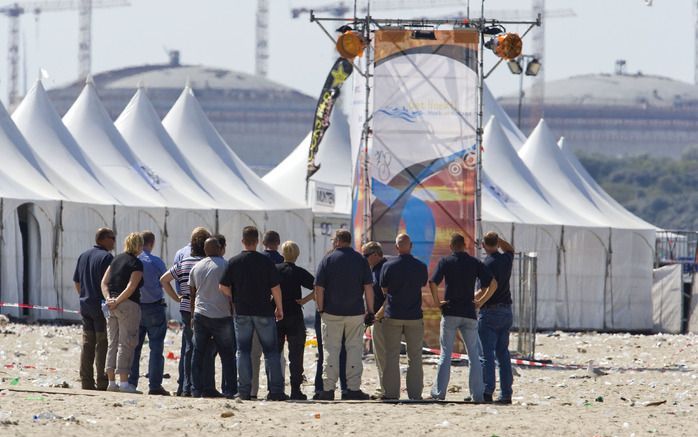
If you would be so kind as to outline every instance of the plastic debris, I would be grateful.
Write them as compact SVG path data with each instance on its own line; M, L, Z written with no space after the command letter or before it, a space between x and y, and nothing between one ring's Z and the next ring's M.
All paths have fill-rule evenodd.
M436 427L441 428L447 428L450 426L450 422L447 420L445 420L435 425Z
M37 414L33 415L33 419L34 421L47 420L51 420L60 419L60 416L58 416L51 412L44 412Z
M15 377L11 379L10 384L11 385L15 386L19 384L20 379L19 377Z
M175 355L174 352L170 351L169 351L166 356L167 359L171 360L175 360L179 359L179 356Z
M661 401L653 401L645 403L644 406L657 406L665 404L668 401L664 400L659 400Z
M595 398L595 402L604 402L604 400L603 396L599 396Z

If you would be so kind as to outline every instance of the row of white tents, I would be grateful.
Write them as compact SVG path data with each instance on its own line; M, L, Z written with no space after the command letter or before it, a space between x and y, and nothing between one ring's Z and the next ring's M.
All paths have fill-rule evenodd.
M487 123L483 142L483 229L496 231L512 242L518 251L537 253L538 327L545 329L636 330L649 331L662 328L653 323L652 278L656 228L630 213L609 196L590 176L561 139L557 141L544 121L526 139L486 89L484 105ZM331 126L321 146L318 159L322 166L312 179L306 197L304 177L309 137L280 164L263 178L297 203L307 200L316 217L316 223L325 223L325 230L342 218L347 225L351 211L352 159L350 136L358 130L349 125L341 113L334 112ZM335 204L330 206L317 201L317 197L334 189Z
M117 252L126 233L149 229L156 234L157 253L170 263L177 249L187 244L192 227L203 226L228 236L228 254L240 251L240 229L247 225L255 225L262 231L272 229L308 248L312 246L312 214L309 208L286 198L261 180L235 155L209 122L190 89L186 87L163 121L157 116L143 89L139 89L117 120L112 122L96 93L94 84L88 81L80 96L62 119L56 113L41 83L37 82L11 116L0 104L0 210L2 219L0 229L0 302L79 309L78 297L72 281L77 256L94 242L95 229L104 226L112 227L117 233ZM77 316L51 311L29 311L29 318L68 318ZM310 267L313 253L307 250L300 262ZM23 311L4 307L1 312L17 316ZM176 316L176 305L170 304L170 316Z
M349 224L351 211L352 161L350 125L337 106L317 157L322 166L306 188L305 175L309 136L262 181L233 153L208 120L188 86L161 122L141 88L116 121L112 123L90 80L72 107L61 120L39 81L10 117L0 104L0 216L0 301L76 309L80 306L71 279L78 255L92 244L96 227L111 226L121 238L131 231L150 229L157 235L157 253L169 262L177 249L186 244L191 228L202 225L228 236L230 254L239 250L239 230L249 224L279 231L283 239L294 239L304 250L299 264L311 268L329 247L331 232ZM543 328L631 330L654 330L651 288L655 227L629 213L598 186L561 141L557 142L543 120L527 139L486 91L485 108L487 121L483 147L483 228L496 230L514 243L518 251L538 253L538 327ZM32 318L67 317L59 312L29 313ZM20 315L21 311L3 307L2 312ZM176 306L170 305L171 316L176 315Z

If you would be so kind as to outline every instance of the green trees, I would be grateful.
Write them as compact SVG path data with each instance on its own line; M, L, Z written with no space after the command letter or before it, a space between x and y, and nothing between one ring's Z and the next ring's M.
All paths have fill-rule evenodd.
M617 158L598 155L580 155L579 159L594 179L613 197L630 211L649 222L663 228L693 230L698 229L698 146L685 151L679 160L646 156Z

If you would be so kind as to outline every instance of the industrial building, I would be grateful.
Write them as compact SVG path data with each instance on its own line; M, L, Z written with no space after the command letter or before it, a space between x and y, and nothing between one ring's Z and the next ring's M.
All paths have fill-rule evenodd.
M571 146L576 153L596 153L618 156L650 155L678 158L685 149L698 145L698 86L665 77L640 74L629 74L618 68L615 74L591 74L575 76L565 79L546 82L542 115L556 136L565 136L565 144ZM521 115L521 126L524 133L531 132L539 120L531 115L539 116L541 112L525 97L533 94L530 89L524 91ZM514 94L502 97L498 101L513 120L518 118L518 96Z
M132 97L139 86L143 86L159 115L163 117L172 106L186 84L190 85L208 117L222 137L247 165L260 175L264 174L285 158L310 130L315 100L300 92L262 77L234 71L211 67L180 64L177 52L170 55L170 62L166 64L134 66L99 73L93 77L99 95L113 120L118 116ZM73 103L85 84L80 81L64 87L49 90L49 95L61 117Z

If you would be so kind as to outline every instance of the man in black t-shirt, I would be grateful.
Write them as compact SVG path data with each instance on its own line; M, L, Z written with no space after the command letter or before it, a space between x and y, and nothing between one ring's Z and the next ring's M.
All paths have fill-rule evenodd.
M383 267L381 275L381 287L386 299L383 309L385 313L384 334L386 355L383 379L385 389L384 398L397 400L400 396L400 358L401 340L404 335L408 360L406 379L408 397L412 400L421 400L423 387L422 350L424 331L422 316L422 287L426 285L428 278L427 266L411 254L412 244L410 237L406 234L398 234L395 245L399 255L389 260Z
M101 308L103 298L101 288L101 281L113 258L112 251L115 244L115 234L110 228L99 228L96 233L94 246L79 256L73 278L75 288L80 298L80 309L83 325L83 332L82 347L80 359L80 376L82 389L95 390L107 390L108 380L105 371L105 363L108 344L106 330L106 321ZM95 386L94 373L94 367L97 367L97 382Z
M484 386L480 356L480 346L477 329L476 310L492 293L497 285L496 281L482 262L465 252L465 238L459 234L452 234L450 246L453 253L440 260L429 284L434 304L442 309L442 317L440 329L440 343L441 351L438 364L437 377L431 391L432 398L444 400L446 395L450 374L451 356L457 331L460 331L467 350L469 361L469 387L472 401L477 402L484 402ZM446 284L444 298L440 299L438 293L438 285L445 279ZM482 288L475 294L475 283L479 279Z
M342 394L342 399L351 400L368 400L369 395L361 391L361 385L364 325L372 325L374 320L372 279L370 267L363 256L351 248L352 237L349 231L341 229L336 231L335 238L336 249L322 260L317 270L315 281L315 293L318 311L321 315L324 359L323 378L323 391L317 396L321 400L333 400L337 381L339 377L339 358L343 336L347 355L346 373L348 390Z
M491 401L496 386L495 367L495 356L499 365L500 385L500 395L496 403L511 404L513 378L509 350L509 334L513 321L510 281L514 255L514 247L494 232L488 232L483 238L483 247L488 255L484 262L492 273L498 284L495 292L484 304L479 311L478 330L483 352L483 371L485 387L484 395L486 401Z
M279 273L284 311L284 318L276 323L279 340L279 350L281 354L286 340L288 344L288 349L291 391L290 400L306 400L307 396L302 392L301 387L303 376L303 356L306 338L306 332L303 314L302 305L308 302L314 298L314 293L310 293L306 297L302 297L302 288L313 290L314 277L309 272L294 264L300 253L298 245L292 241L287 241L280 247L285 261L275 266Z
M235 326L238 349L238 392L241 400L250 400L252 365L250 356L253 333L257 333L263 350L268 381L269 393L266 400L282 401L288 399L284 392L284 383L281 374L280 355L278 348L276 321L282 320L284 316L282 299L277 270L273 262L266 256L256 251L259 240L258 230L253 226L243 228L242 237L243 251L229 260L219 286L221 292L232 297L235 313Z

